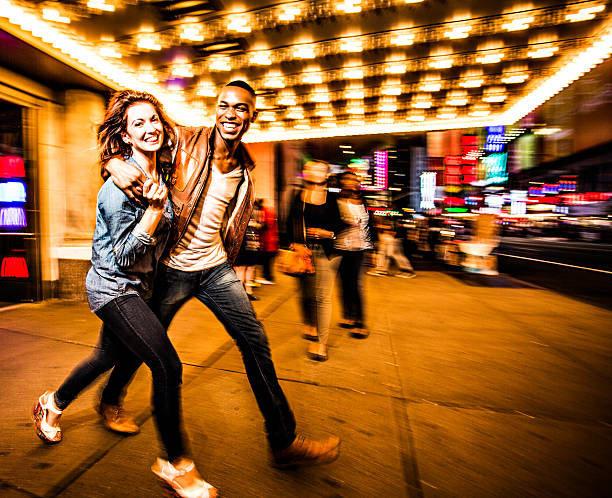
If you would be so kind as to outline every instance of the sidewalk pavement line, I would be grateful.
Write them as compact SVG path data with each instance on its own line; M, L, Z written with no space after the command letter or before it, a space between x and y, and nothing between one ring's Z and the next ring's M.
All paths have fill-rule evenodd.
M80 346L87 347L91 349L98 348L97 344L89 344L73 340L47 336L21 330L10 329L4 328L0 328L0 331L6 332L38 338L42 339L46 339L51 341Z
M424 495L420 476L413 433L408 412L408 402L405 396L400 374L399 373L399 361L392 337L388 314L385 312L386 324L386 334L381 334L382 337L386 337L388 341L389 351L392 357L389 367L393 372L395 377L394 389L388 386L390 400L394 416L398 430L400 457L402 464L402 470L409 498L423 498Z
M120 438L110 444L106 449L100 448L89 456L75 468L69 472L57 483L51 486L51 489L43 496L46 498L53 498L61 494L66 490L85 473L91 469L113 449L119 444L125 440L125 438Z
M40 498L40 496L27 490L23 488L13 484L9 481L3 480L5 479L0 479L0 489L9 489L23 493L24 496L29 496L35 498Z
M539 259L501 253L495 253L499 256L514 258L522 259L537 262L545 263L562 266L579 269L586 270L608 274L612 275L612 271L598 269L579 266L562 263L544 260Z

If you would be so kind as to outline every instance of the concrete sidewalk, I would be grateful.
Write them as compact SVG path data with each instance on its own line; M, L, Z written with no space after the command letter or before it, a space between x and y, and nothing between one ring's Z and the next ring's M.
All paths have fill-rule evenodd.
M337 433L342 439L340 459L328 466L281 471L270 468L262 420L248 384L238 350L211 313L196 301L189 302L178 314L169 331L184 364L184 416L195 459L203 476L217 487L223 497L604 496L612 493L612 312L503 277L477 277L433 271L420 271L417 278L366 277L367 307L371 336L364 340L351 339L343 328L332 328L329 361L320 364L305 358L307 343L300 336L300 321L293 279L280 275L278 284L257 289L260 300L253 304L267 331L279 377L296 416L299 430L315 438ZM65 439L59 446L45 446L36 436L29 414L36 397L46 389L55 389L69 372L95 346L99 322L84 303L52 301L0 311L0 380L3 408L0 412L0 497L152 497L164 495L149 468L160 449L150 411L150 374L141 367L129 391L125 404L141 424L141 434L127 438L105 431L94 412L100 382L77 399L61 418ZM337 299L332 324L339 320Z

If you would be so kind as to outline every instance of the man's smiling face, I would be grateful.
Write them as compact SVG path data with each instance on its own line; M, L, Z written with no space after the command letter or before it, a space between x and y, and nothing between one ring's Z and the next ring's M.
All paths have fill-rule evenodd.
M217 102L216 115L216 127L219 133L224 140L230 142L235 142L240 140L249 127L256 115L255 106L255 98L250 92L243 88L236 86L226 86L222 90Z

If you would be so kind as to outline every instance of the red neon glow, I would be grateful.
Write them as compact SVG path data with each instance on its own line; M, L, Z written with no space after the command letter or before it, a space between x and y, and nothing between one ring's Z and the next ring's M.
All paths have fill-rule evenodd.
M462 206L465 204L465 200L463 198L453 197L445 197L443 202L447 205L452 206Z
M0 270L0 277L27 278L29 278L29 274L27 265L26 261L24 257L11 256L3 258Z
M463 135L460 142L462 146L478 146L478 136L476 135Z
M460 156L445 156L444 161L444 165L449 166L460 166L462 163L462 157Z
M25 177L25 171L23 159L21 157L13 156L0 156L0 177L7 178L14 178L16 177L21 178Z

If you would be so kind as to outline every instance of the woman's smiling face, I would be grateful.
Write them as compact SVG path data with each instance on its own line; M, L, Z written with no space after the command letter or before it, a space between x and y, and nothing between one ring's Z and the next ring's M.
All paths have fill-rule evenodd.
M138 102L128 107L126 112L127 122L126 130L123 134L123 138L126 143L130 144L132 148L144 153L149 153L158 151L162 147L164 137L163 126L155 107L150 102Z

